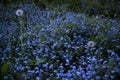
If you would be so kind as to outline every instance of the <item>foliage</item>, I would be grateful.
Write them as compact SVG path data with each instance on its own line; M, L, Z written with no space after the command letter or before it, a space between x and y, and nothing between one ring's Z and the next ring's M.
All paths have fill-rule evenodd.
M68 11L79 12L86 13L90 15L97 15L101 14L102 16L102 14L110 18L118 18L120 17L119 13L120 15L119 11L120 12L119 8L120 6L119 7L120 3L119 0L51 0L53 1L49 0L43 0L45 1L41 0L34 0L36 4L40 5L41 3L45 4L43 5L49 8L54 7L52 8L56 8L57 5L59 7L57 8L64 6L65 4ZM39 7L43 7L42 5ZM63 7L62 9L64 9Z
M12 5L14 3L23 3L27 2L30 3L34 1L34 3L42 9L51 9L58 8L56 9L61 8L63 11L64 9L68 11L79 12L86 13L90 15L103 15L110 18L118 18L120 17L119 13L120 15L120 5L119 7L120 3L119 0L25 0L27 1L21 0L17 0L13 2L12 0L1 0L0 3L9 6L7 5Z

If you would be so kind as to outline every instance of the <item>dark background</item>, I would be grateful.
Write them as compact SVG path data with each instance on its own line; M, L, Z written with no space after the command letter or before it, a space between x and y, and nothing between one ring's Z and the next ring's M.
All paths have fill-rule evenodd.
M52 9L56 9L60 11L64 10L76 12L80 12L85 13L89 15L104 15L105 17L114 18L119 18L120 16L120 1L118 0L0 0L0 4L4 5L4 6L8 7L12 4L19 3L29 3L33 2L38 5L41 9L46 9L46 8L51 10Z

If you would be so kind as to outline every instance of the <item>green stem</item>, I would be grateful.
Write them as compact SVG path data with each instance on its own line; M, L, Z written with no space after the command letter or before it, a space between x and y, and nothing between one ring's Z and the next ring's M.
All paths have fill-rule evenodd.
M24 43L23 42L23 40L24 28L22 24L23 24L21 17L20 18L20 23L19 21L20 25L20 44ZM24 50L23 52L23 46L20 46L22 54L23 54Z

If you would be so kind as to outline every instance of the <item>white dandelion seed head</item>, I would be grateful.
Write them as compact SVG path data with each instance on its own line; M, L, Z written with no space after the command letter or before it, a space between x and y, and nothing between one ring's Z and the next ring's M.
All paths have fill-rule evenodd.
M24 12L22 11L24 10L19 9L17 10L16 10L15 14L18 16L22 16Z
M87 46L90 47L94 47L96 45L94 41L88 41Z
M96 16L96 20L97 19L100 17Z

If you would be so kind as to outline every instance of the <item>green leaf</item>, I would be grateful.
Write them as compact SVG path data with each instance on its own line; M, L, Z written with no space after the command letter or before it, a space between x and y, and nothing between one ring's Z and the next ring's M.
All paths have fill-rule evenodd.
M56 32L59 32L61 30L59 29L61 28L57 27L55 28Z
M39 25L36 25L36 28L39 30L43 27Z
M2 67L3 75L7 75L8 73L8 65L9 67L8 62L5 62Z
M39 59L36 63L36 65L38 65L44 62L44 60L43 59Z
M109 70L112 70L113 69L115 65L117 65L116 61L114 60L116 59L112 59L108 62L109 68Z
M69 28L75 27L74 26L74 24L65 24L63 25Z
M44 35L41 39L42 42L46 41L47 39Z

